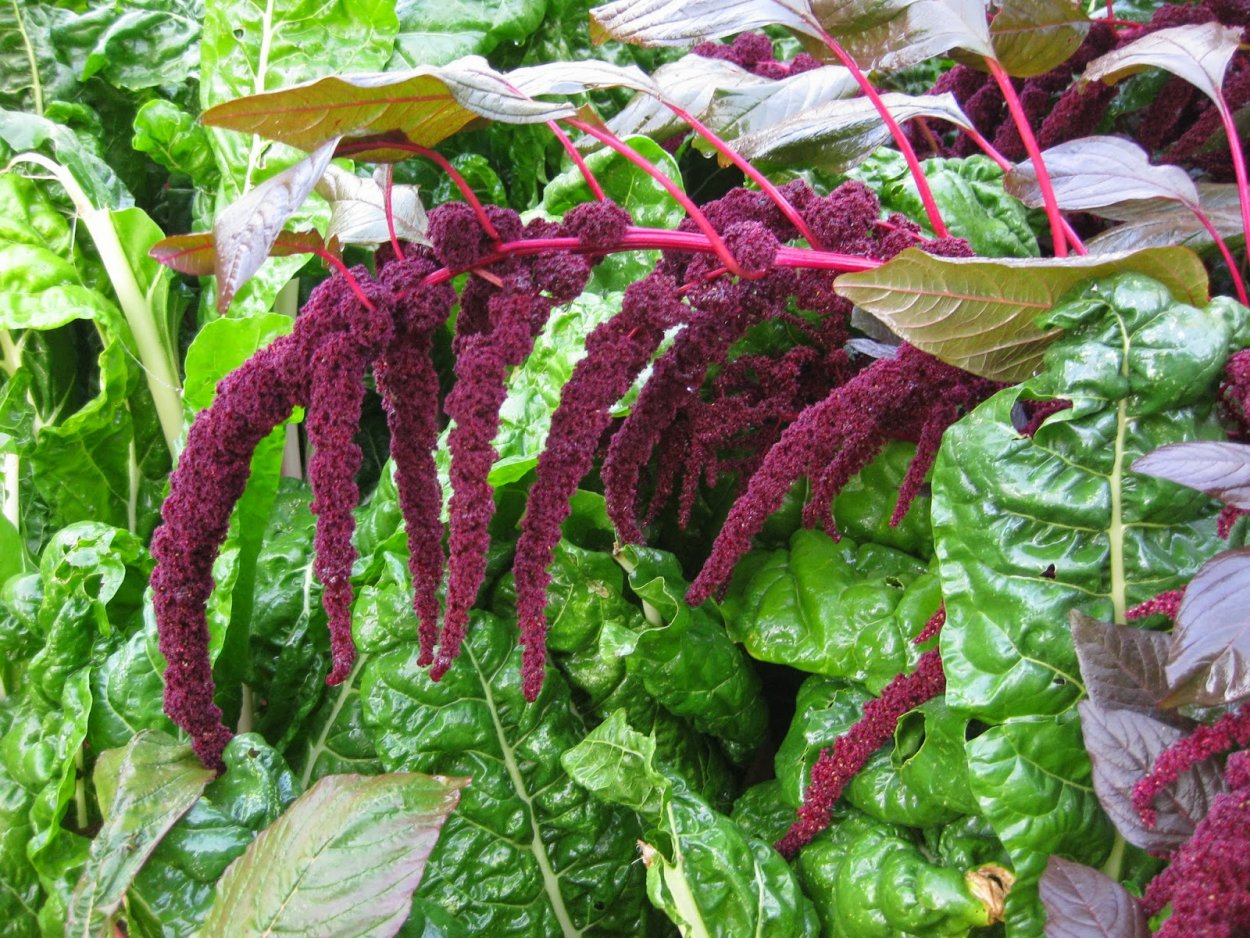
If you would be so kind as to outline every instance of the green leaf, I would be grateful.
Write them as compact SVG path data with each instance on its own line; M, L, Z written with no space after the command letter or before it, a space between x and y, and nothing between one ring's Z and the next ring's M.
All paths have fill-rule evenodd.
M934 472L933 522L948 617L941 641L951 706L990 722L1033 714L1058 714L1071 706L1081 690L1066 620L1071 609L1122 622L1127 608L1187 579L1215 548L1209 499L1165 482L1135 477L1130 485L1125 472L1134 459L1166 442L1222 436L1209 397L1245 313L1226 299L1200 309L1175 302L1160 283L1132 274L1096 282L1053 311L1044 322L1070 330L1046 354L1047 369L1026 384L1000 392L947 432ZM1073 407L1049 418L1031 439L1015 432L1010 415L1019 400L1072 399Z
M591 39L597 46L608 39L649 46L683 46L768 26L783 26L819 39L821 28L806 0L645 0L612 0L591 10Z
M1016 880L1005 900L1008 938L1031 938L1041 933L1045 920L1037 890L1049 856L1057 853L1098 867L1106 859L1116 833L1100 807L1092 786L1089 763L1074 709L1058 717L1020 717L994 727L967 744L970 783L981 809L1011 857Z
M836 543L822 531L802 528L791 537L790 549L775 551L734 578L725 605L729 637L743 644L754 658L863 684L878 693L894 676L914 666L921 652L910 642L936 610L942 599L937 579L927 572L925 564L911 556L872 542L858 545L846 536Z
M620 636L601 635L600 651L624 656L627 669L640 678L645 689L670 712L689 719L695 728L722 740L731 759L741 764L763 739L767 724L767 708L760 679L748 657L730 638L715 605L687 606L684 599L688 586L675 557L658 550L627 544L616 555L629 576L629 586L642 602L645 620L640 631L628 630Z
M680 783L667 778L654 767L655 740L628 727L623 711L616 712L561 758L563 766L576 781L603 799L639 811L654 829L640 846L647 871L647 891L653 904L667 914L685 936L735 936L747 934L789 936L817 935L815 916L808 900L802 895L787 864L770 846L751 836Z
M787 117L767 127L739 137L734 142L734 147L742 156L765 166L800 165L832 172L841 172L855 166L893 138L874 104L864 97L828 101ZM885 107L899 124L918 117L934 117L965 128L970 125L952 94L912 96L889 91L880 96Z
M201 765L188 746L163 735L144 732L133 738L123 750L102 754L96 766L97 791L104 792L103 774L109 775L107 801L101 793L101 807L106 821L92 842L87 861L71 901L65 934L97 935L119 907L135 874L173 824L189 809L215 774Z
M131 0L124 5L108 3L99 5L71 21L63 23L53 30L53 36L63 54L71 50L83 59L78 79L84 82L96 74L116 87L132 91L180 84L196 76L199 62L199 43L202 6L194 0Z
M1120 47L1090 62L1082 77L1083 81L1102 81L1108 84L1147 68L1159 68L1181 78L1199 90L1219 106L1223 106L1221 88L1227 67L1239 46L1241 31L1213 21L1158 30Z
M392 935L408 914L411 895L417 886L445 819L454 810L468 779L432 777L411 773L393 773L374 776L337 775L323 778L298 799L231 864L218 884L216 901L199 934L203 936L275 932L306 933L312 929L329 929L364 936Z
M560 675L549 668L541 695L533 704L523 700L515 626L484 613L475 613L460 657L438 684L416 665L416 627L403 560L397 557L378 584L363 588L355 609L355 633L364 661L360 689L366 727L387 770L473 776L430 861L420 895L458 913L471 934L506 933L537 938L591 929L606 935L638 933L643 872L635 866L637 827L625 811L600 804L571 780L559 765L559 756L582 739L587 729Z
M990 22L990 33L995 57L1009 75L1016 77L1032 77L1048 72L1071 57L1081 44L1089 30L1089 20L1082 7L1067 0L1006 0Z
M146 154L171 173L187 176L201 189L215 188L219 175L207 132L194 117L168 100L155 98L144 103L135 115L132 145L135 149Z
M1004 172L988 158L975 156L961 159L927 159L920 165L951 236L966 238L976 254L987 257L1037 257L1040 252L1025 209L1004 186ZM925 225L926 213L913 178L901 154L891 148L881 148L847 175L862 181L876 192L883 211L901 213Z
M834 284L837 292L879 318L906 341L952 365L993 380L1018 381L1030 376L1041 362L1045 350L1059 335L1058 325L1047 328L1037 325L1037 318L1075 286L1091 278L1129 271L1155 277L1182 301L1202 303L1207 295L1206 272L1197 256L1182 249L1150 249L1118 255L1037 259L939 258L912 247L876 270L841 275Z
M127 902L133 924L137 913L145 920L145 933L173 937L194 934L207 916L214 897L214 887L229 864L243 853L259 831L275 821L301 790L280 755L254 733L236 735L222 753L228 771L207 786L202 796L165 836L141 870L128 894Z
M172 735L178 731L162 710L164 660L159 651L156 627L150 604L144 603L143 627L91 669L92 707L90 717L88 742L96 752L122 747L139 732L151 729Z
M45 152L66 168L83 189L92 205L98 208L124 208L133 205L134 199L113 168L101 157L97 140L77 133L65 125L40 115L0 109L0 140L19 154L25 151Z
M489 0L467 0L454 4L433 4L420 0L399 0L394 4L398 23L394 52L386 70L394 72L426 65L441 65L466 55L488 55L501 43L522 43L536 31L543 22L548 4L543 0L517 0L503 7Z
M797 867L801 882L816 904L823 928L822 934L860 938L895 938L899 936L963 936L976 933L1001 919L1003 890L1010 884L1010 875L1001 870L963 870L933 863L906 830L853 812L836 817L833 826L801 851Z
M62 59L53 40L53 31L59 24L73 19L73 11L51 4L21 0L0 7L0 107L26 110L40 115L47 104L57 99L68 99L76 83L74 72Z

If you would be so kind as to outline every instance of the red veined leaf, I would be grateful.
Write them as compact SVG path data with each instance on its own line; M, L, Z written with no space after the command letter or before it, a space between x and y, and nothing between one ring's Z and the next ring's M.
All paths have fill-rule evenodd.
M1239 45L1241 29L1223 26L1218 21L1163 29L1146 35L1091 62L1082 77L1086 81L1100 80L1108 83L1150 67L1159 68L1182 78L1218 103L1224 74Z
M149 255L163 265L180 273L195 276L212 276L217 262L217 252L213 234L209 231L168 237L157 242L149 251ZM296 232L286 231L280 232L269 252L269 256L288 256L305 253L317 253L323 250L333 255L338 256L338 243L333 241L327 243L315 229Z
M1147 917L1139 901L1118 883L1096 869L1052 855L1039 884L1040 897L1047 913L1046 938L1150 938L1151 933Z
M1081 44L1089 30L1089 21L1081 6L1068 0L1006 0L990 24L990 33L995 57L1009 74L1015 77L1030 77L1048 72L1069 58Z

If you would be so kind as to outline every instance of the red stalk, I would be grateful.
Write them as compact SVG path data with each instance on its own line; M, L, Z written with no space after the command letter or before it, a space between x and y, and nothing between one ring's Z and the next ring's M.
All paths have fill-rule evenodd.
M819 29L821 39L844 67L848 69L866 97L871 101L889 130L896 145L903 156L913 177L935 235L940 238L949 237L949 233L944 223L914 150L901 128L884 104L878 92L851 56L847 53L833 36L823 29L818 20L811 23Z
M1229 248L1208 217L1199 206L1185 203L1205 230L1209 233L1221 254L1228 268L1238 295L1238 300L1244 305L1250 305L1250 301L1247 297L1246 287L1237 264ZM1245 202L1245 191L1243 188L1241 202L1244 210Z
M717 232L705 215L684 191L648 160L611 133L581 120L566 118L564 122L588 134L619 153L654 179L684 208L689 216L705 234L714 251L728 269L736 275L741 276L743 272Z
M443 170L457 187L474 212L487 235L496 242L500 240L499 235L481 203L467 181L443 155L429 148L405 141L392 142L387 140L386 147L416 154L431 160ZM368 150L377 149L377 143L364 143L354 146L350 143L342 146L337 151L338 155L347 156L358 150Z
M713 131L684 109L667 101L661 101L675 114L690 125L693 130L705 138L720 153L728 159L761 189L796 228L804 239L814 248L820 249L821 245L813 234L800 214L770 180Z
M557 122L553 121L547 121L547 125L560 142L583 177L588 187L597 201L606 201L606 195L601 185L591 171L580 153Z
M1247 248L1250 251L1250 184L1247 180L1247 171L1238 132L1233 117L1223 93L1219 91L1215 104L1229 144L1239 195L1239 202Z
M1038 143L1009 77L999 62L991 57L985 57L985 61L1008 106L1009 111L1021 137L1022 141L1035 169L1039 187L1042 193L1045 211L1051 228L1055 257L1066 257L1068 253L1068 239L1048 172L1045 166ZM1087 253L1078 239L1071 245L1078 254Z
M404 260L404 254L398 239L394 222L393 199L393 191L394 169L393 164L387 163L384 167L384 203L385 215L392 248L398 260Z

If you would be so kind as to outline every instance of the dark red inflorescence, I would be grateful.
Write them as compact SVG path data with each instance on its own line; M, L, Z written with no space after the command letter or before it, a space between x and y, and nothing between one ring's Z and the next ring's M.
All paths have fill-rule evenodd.
M813 767L798 818L786 834L775 846L783 856L790 858L829 825L831 810L847 784L855 777L874 753L893 737L898 721L905 713L944 692L946 681L939 651L935 649L923 653L913 673L897 675L878 697L865 705L862 718L821 753Z
M586 355L575 367L553 417L547 444L538 461L536 481L531 489L514 565L519 625L524 646L523 689L527 699L535 700L541 688L545 668L546 590L551 578L547 571L576 487L589 470L598 443L610 420L610 408L623 396L654 353L667 328L682 321L689 313L678 297L675 281L662 274L654 273L627 288L620 312L591 332L586 341Z
M1229 790L1216 796L1207 815L1197 824L1194 834L1172 857L1170 865L1149 884L1144 894L1144 905L1148 914L1157 914L1170 904L1172 913L1155 934L1157 938L1238 938L1250 933L1250 752L1241 751L1229 756L1224 775Z

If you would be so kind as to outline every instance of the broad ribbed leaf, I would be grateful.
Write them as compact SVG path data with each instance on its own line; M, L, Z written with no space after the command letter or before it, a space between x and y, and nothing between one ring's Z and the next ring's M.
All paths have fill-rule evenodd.
M820 29L807 0L614 0L591 10L591 40L597 45L609 39L646 46L683 46L774 25L784 26L819 39Z
M1203 706L1221 706L1250 697L1250 547L1222 553L1207 563L1190 582L1177 614L1166 672L1172 692L1164 702L1168 706L1191 704Z
M762 131L828 102L848 98L858 93L858 87L849 70L838 66L827 66L790 76L781 80L739 84L735 87L717 86L708 111L701 118L723 137L731 140ZM709 146L700 141L700 146Z
M1147 828L1131 800L1132 787L1149 772L1160 755L1191 732L1196 723L1182 729L1142 712L1104 708L1090 699L1079 703L1083 738L1092 763L1094 787L1103 808L1126 841L1145 850L1157 852L1172 852L1191 837L1198 822L1206 815L1215 796L1225 789L1220 769L1210 760L1203 760L1162 791L1156 799L1157 824Z
M1192 722L1174 711L1159 710L1157 703L1167 692L1167 683L1164 671L1170 640L1166 634L1126 625L1119 625L1090 617L1075 609L1068 615L1085 691L1096 705L1107 710L1129 710L1150 715L1178 727L1191 727Z
M111 750L101 755L95 768L96 783L106 821L92 842L86 865L71 898L66 935L99 935L111 915L117 910L134 877L164 835L192 805L215 774L201 765L188 745L156 732L144 731L134 737L122 750Z
M1094 211L1121 204L1166 201L1197 207L1199 201L1198 190L1186 172L1175 165L1153 166L1148 155L1138 144L1123 138L1097 135L1079 138L1046 150L1042 155L1059 207L1069 211ZM1005 187L1009 193L1033 208L1042 207L1043 199L1032 160L1028 160L1010 169L1005 178Z
M1016 77L1030 77L1047 72L1068 59L1080 45L1089 29L1089 21L1081 5L1068 0L1006 0L991 22L990 31L995 56L1009 74Z
M1135 461L1132 467L1133 471L1162 478L1199 491L1241 509L1250 509L1250 446L1222 441L1206 441L1166 445Z
M841 275L835 282L835 291L879 318L905 340L944 361L984 377L1005 381L1019 381L1031 375L1041 362L1046 347L1059 335L1058 329L1038 327L1036 319L1072 288L1087 279L1130 271L1154 277L1185 302L1204 303L1207 293L1206 271L1198 257L1187 250L1160 248L1113 256L1024 259L941 258L910 248L876 270Z
M316 187L316 192L330 203L331 215L324 238L343 244L378 244L390 241L391 231L386 215L387 189L381 169L375 178L365 178L343 170L331 164ZM420 244L428 244L426 236L427 221L416 186L391 185L389 195L395 236L402 240Z
M217 885L215 902L199 934L203 938L249 934L348 934L362 936L392 936L407 918L411 900L442 827L470 780L408 773L391 773L373 776L341 775L323 777L256 838L245 853L229 866Z
M431 147L455 133L477 117L513 123L538 123L574 115L577 109L568 103L539 102L509 88L507 78L478 56L469 56L440 67L428 66L404 72L361 74L344 77L329 76L284 89L252 95L217 105L204 112L201 119L206 124L259 135L310 151L337 137L363 137L399 134L413 143Z
M1234 336L1228 300L1216 300L1203 309L1176 303L1162 285L1134 273L1094 282L1050 313L1043 324L1068 330L1046 353L1046 368L1030 382L999 392L947 431L934 471L932 518L948 619L941 639L949 705L989 723L1017 715L1064 712L1080 697L1081 680L1067 620L1071 609L1122 622L1129 607L1184 583L1218 547L1212 502L1203 495L1129 474L1132 459L1165 443L1223 436L1208 404ZM1047 419L1030 438L1012 426L1011 413L1020 401L1069 398L1074 406Z
M263 264L288 218L304 203L329 165L338 141L335 137L323 143L305 159L274 176L248 192L218 215L213 226L213 238L216 251L214 270L217 284L217 309L224 314L235 293Z
M735 139L735 147L742 156L765 164L784 165L797 164L837 172L853 167L891 139L889 130L882 121L873 103L862 97L830 101L803 111L765 128ZM891 92L881 95L881 100L897 122L902 123L917 117L935 117L963 127L970 126L952 94L914 96Z
M1184 79L1218 104L1222 99L1220 90L1227 67L1239 46L1241 29L1224 26L1217 21L1169 28L1155 31L1092 61L1085 70L1083 80L1113 83L1123 77L1151 67L1159 68Z
M1148 920L1139 900L1118 883L1096 869L1052 855L1040 883L1040 895L1046 910L1046 938L1150 938L1151 932Z
M1185 246L1195 250L1214 243L1212 237L1188 206L1172 202L1132 202L1104 208L1099 214L1123 223L1088 240L1086 245L1091 254L1104 255L1121 251L1164 246ZM1236 184L1197 182L1200 208L1222 238L1231 240L1243 234L1240 210L1240 197Z

